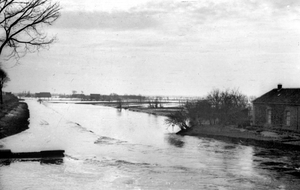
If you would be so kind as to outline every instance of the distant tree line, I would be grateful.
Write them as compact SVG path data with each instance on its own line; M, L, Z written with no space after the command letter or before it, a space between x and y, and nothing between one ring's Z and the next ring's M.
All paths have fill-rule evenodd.
M176 112L172 114L167 118L166 122L171 125L175 125L179 126L183 130L187 129L191 127L205 125L233 125L244 124L248 119L248 98L237 90L228 90L220 91L219 89L215 89L208 94L205 98L199 100L187 102L185 103L183 111Z
M162 97L157 97L153 100L149 99L148 102L148 107L151 108L156 108L163 107L161 103L160 103L162 99Z
M94 96L92 97L87 95L85 99L88 100L105 101L118 101L120 102L132 100L137 101L142 101L146 99L146 97L141 95L119 95L115 93L110 93L112 94L106 95L98 94L98 96Z
M31 91L24 91L22 92L16 93L17 96L22 97L34 97L35 95L36 94L29 92Z
M93 100L98 101L121 101L119 100L126 101L131 100L138 101L142 101L146 100L146 97L141 95L126 95L128 94L123 95L119 95L115 93L112 93L108 95L98 94L94 94L94 96L90 95L81 94L77 94L73 92L71 93L73 94L52 94L52 96L56 96L60 98L69 98L74 99L76 98L85 101ZM35 93L31 93L30 91L24 91L16 94L18 95L16 96L23 97L35 97Z

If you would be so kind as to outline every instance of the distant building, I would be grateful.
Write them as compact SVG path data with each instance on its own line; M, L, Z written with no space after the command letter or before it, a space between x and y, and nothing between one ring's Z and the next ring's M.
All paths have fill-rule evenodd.
M95 100L96 101L100 100L100 94L90 94L90 100Z
M279 84L278 87L270 91L258 98L253 101L253 121L254 125L258 125L262 126L279 128L283 129L300 131L300 88L282 88L282 84Z
M71 97L72 98L84 99L87 97L83 94L72 94Z
M37 98L51 98L51 93L49 92L39 92L41 93L36 93L35 96Z

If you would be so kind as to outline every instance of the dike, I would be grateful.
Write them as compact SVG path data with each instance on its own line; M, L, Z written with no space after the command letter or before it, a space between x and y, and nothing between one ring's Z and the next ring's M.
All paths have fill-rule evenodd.
M186 136L193 136L201 138L210 138L223 141L228 143L241 144L241 145L254 146L272 149L278 149L290 151L300 151L300 136L298 133L288 132L290 133L277 131L275 132L269 129L265 129L261 128L260 130L248 130L231 127L211 126L206 126L204 127L198 127L185 130L180 130L182 131L177 132L177 135ZM261 135L265 133L272 133L279 135L276 137Z
M14 104L9 110L0 110L2 115L0 119L0 139L19 133L27 129L28 129L29 121L29 116L30 118L28 106L25 102L19 102Z

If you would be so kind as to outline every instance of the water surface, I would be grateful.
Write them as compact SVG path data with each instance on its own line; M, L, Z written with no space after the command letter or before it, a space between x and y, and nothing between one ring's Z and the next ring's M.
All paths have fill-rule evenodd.
M3 139L1 143L5 148L9 148L15 151L28 151L50 149L63 149L67 152L62 164L41 164L37 162L16 162L0 167L0 189L297 189L300 185L298 177L292 174L288 174L279 168L289 168L297 169L298 157L293 153L228 143L207 138L185 137L175 135L165 122L165 117L151 115L123 110L121 112L116 109L102 106L66 104L38 104L33 101L28 101L31 116L30 129L20 134Z

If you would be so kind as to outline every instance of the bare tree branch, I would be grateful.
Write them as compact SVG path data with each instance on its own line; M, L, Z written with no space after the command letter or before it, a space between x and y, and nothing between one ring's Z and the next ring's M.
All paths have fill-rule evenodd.
M3 9L4 11L6 7L13 3L14 0L7 1L5 0L1 0L0 3L2 5L0 9L0 13L2 13Z
M0 27L4 32L0 36L0 56L4 57L3 56L3 52L4 48L8 49L8 55L4 56L9 59L13 57L18 59L23 56L28 52L32 52L37 51L41 48L44 48L55 41L55 37L48 38L46 34L42 30L43 25L51 25L59 18L60 14L59 12L61 8L58 3L51 3L51 0L0 0Z

